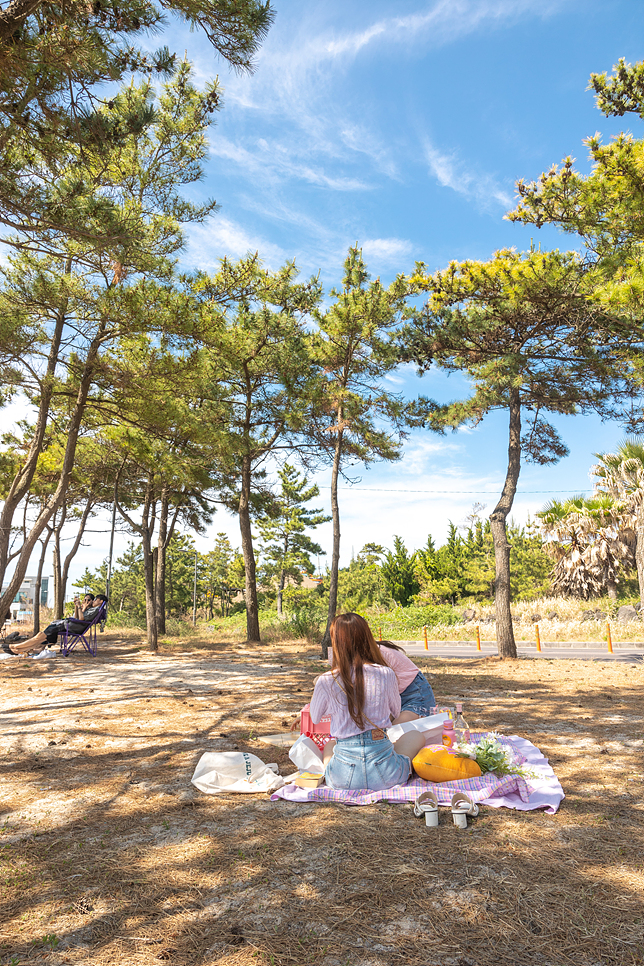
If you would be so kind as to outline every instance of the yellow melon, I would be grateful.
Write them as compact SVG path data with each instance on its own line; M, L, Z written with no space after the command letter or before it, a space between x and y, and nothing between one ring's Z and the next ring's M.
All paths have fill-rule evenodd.
M453 751L441 745L432 745L422 749L413 760L413 766L419 777L432 782L441 783L477 777L482 774L480 767L474 759L463 757L457 757Z

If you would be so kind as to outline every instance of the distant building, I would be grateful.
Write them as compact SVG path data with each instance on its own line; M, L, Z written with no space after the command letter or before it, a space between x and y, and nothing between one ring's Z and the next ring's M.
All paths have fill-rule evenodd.
M21 586L17 592L10 606L11 614L11 620L19 622L32 622L34 615L34 609L36 590L36 577L32 577L26 576ZM50 577L43 577L41 581L40 602L41 606L47 606L48 598Z

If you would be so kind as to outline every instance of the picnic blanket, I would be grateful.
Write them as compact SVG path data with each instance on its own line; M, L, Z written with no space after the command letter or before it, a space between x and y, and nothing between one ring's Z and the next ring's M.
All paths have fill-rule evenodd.
M489 772L479 777L438 784L415 778L403 785L380 791L352 791L338 790L323 786L313 789L302 789L292 784L285 785L270 796L272 800L285 799L291 802L341 802L348 805L369 805L381 800L392 802L413 802L423 791L433 790L440 805L449 805L455 791L466 791L475 802L496 807L506 807L522 810L542 809L551 814L555 813L565 795L562 787L547 760L535 745L526 739L515 735L510 737L502 736L500 740L511 747L518 764L523 764L538 776L527 780L518 774L499 777ZM472 735L472 740L477 740L483 735Z

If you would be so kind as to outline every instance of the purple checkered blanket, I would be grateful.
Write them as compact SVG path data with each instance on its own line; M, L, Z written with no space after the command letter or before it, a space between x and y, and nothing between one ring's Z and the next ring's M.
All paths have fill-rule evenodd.
M393 802L413 802L423 791L433 790L440 805L449 805L455 791L466 791L475 802L497 807L507 807L523 810L543 809L550 813L555 813L565 794L546 758L531 742L518 736L502 737L503 742L512 747L518 765L523 763L536 775L528 782L521 776L512 774L500 777L488 772L480 777L437 784L416 778L403 785L380 791L348 791L332 789L325 786L307 790L291 784L284 786L271 795L271 800L284 799L293 802L338 802L348 805L369 805L381 800ZM473 735L473 740L477 740L480 735Z

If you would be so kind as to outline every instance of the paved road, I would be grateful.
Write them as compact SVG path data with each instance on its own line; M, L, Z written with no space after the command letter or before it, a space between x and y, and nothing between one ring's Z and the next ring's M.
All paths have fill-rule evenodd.
M518 656L541 659L613 661L633 663L644 663L644 645L613 646L614 653L609 653L607 647L588 642L577 643L573 646L559 646L555 644L542 644L543 651L538 652L535 645L529 645L518 642L517 647ZM496 644L482 643L482 650L478 652L476 645L453 642L430 643L426 651L423 642L398 641L407 653L414 656L464 658L497 655Z

